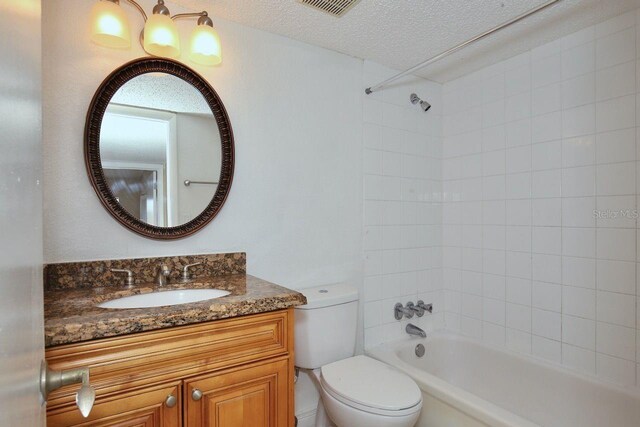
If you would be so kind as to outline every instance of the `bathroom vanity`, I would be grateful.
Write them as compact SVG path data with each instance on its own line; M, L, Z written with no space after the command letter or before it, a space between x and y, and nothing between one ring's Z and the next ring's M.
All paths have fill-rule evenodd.
M147 260L131 260L49 265L45 272L45 309L46 359L51 369L65 370L89 367L90 383L96 393L95 403L88 418L81 416L75 401L78 384L61 387L49 395L47 410L47 426L230 426L294 426L293 389L293 307L307 302L302 294L244 274L244 253ZM170 290L212 288L230 291L228 296L193 303L149 308L108 309L97 307L101 302L130 295ZM195 260L203 263L192 281L183 284L171 276L168 284L159 289L156 284L147 284L150 267L162 263L171 264L172 273ZM142 283L129 288L125 286L94 286L125 262ZM83 287L73 286L70 277L84 277Z

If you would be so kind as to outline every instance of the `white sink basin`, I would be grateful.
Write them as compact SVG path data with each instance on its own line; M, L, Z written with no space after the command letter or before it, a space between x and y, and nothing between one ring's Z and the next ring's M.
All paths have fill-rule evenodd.
M144 308L176 305L196 302L223 297L229 295L229 291L213 289L187 289L185 290L177 290L163 291L136 295L115 299L98 304L98 307L116 309Z

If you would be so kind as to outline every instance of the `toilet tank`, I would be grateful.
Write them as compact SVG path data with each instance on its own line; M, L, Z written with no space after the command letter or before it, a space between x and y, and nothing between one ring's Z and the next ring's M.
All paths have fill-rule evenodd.
M307 297L307 304L295 307L295 365L302 368L315 369L332 362L353 356L355 349L358 303L358 292L355 287L344 284L335 284L299 290Z

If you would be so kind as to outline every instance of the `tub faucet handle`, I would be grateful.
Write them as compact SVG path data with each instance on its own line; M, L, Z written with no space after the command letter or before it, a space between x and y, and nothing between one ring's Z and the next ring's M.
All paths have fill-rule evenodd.
M425 311L429 313L433 313L433 304L429 303L430 304L425 304L424 301L420 300L419 299L416 305L416 306L422 309L424 314L424 310Z
M400 320L404 317L408 318L412 318L414 315L414 304L411 302L409 302L403 307L402 303L396 303L394 307L394 315L396 320Z

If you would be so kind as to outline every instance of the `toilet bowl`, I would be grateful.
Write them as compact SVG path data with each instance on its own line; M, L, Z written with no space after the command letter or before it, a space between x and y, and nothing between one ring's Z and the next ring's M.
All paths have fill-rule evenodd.
M322 367L320 381L322 402L329 417L338 427L369 427L373 426L388 427L410 427L415 424L422 408L422 396L420 390L411 378L383 363L365 356L357 356L339 361Z
M358 293L355 288L342 284L306 289L302 291L307 298L307 304L295 308L295 340L296 366L312 371L321 396L316 419L316 427L408 427L414 426L422 408L422 393L413 380L405 374L388 365L363 355L354 356Z

